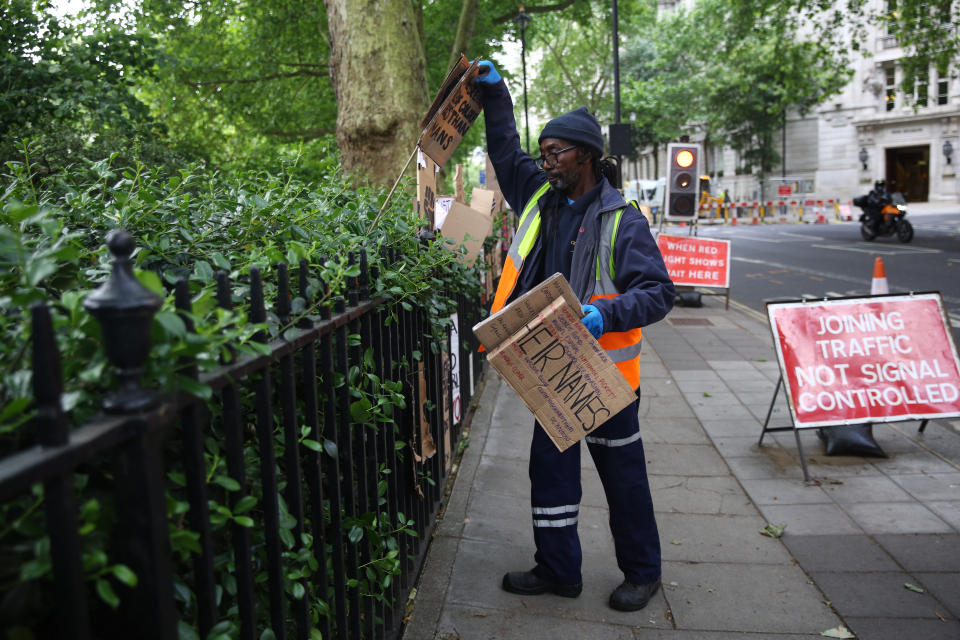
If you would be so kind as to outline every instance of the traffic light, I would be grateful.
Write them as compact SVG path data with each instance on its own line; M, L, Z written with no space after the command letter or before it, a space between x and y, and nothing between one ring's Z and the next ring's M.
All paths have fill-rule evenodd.
M700 151L700 145L688 143L669 143L668 148L668 169L665 202L665 214L667 219L696 219L698 206L698 183Z

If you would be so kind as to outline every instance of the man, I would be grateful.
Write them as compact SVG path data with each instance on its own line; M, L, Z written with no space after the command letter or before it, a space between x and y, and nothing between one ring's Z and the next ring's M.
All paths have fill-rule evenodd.
M875 181L874 188L865 196L858 197L854 201L854 206L860 206L864 209L859 221L865 222L875 235L878 231L880 222L882 218L881 212L884 206L891 202L891 196L887 190L885 180L879 179Z
M639 394L640 327L661 320L671 308L676 293L644 217L610 185L611 165L602 159L603 140L598 121L583 107L549 121L539 137L540 158L534 160L522 150L508 90L491 62L482 61L478 82L483 91L488 150L503 195L521 219L503 271L493 305L494 312L557 271L564 275L583 304L583 321ZM644 607L660 586L660 545L646 473L636 401L585 438L606 492L618 565L626 579L610 596L609 605L616 610L633 611ZM536 565L532 570L506 573L501 586L509 592L525 595L548 593L574 598L582 592L581 551L576 524L581 495L579 443L560 453L539 424L534 429L529 467Z

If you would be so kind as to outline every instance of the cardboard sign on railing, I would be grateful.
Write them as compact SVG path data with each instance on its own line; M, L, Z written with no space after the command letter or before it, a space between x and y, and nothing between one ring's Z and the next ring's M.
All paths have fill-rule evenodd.
M466 250L466 254L459 254L459 259L466 264L472 264L482 252L485 238L492 233L492 217L484 211L480 211L460 202L452 201L449 211L445 217L440 231L444 238L452 240L455 245L463 244Z
M435 162L418 148L417 183L417 212L432 224L436 224L437 183L436 176L438 168Z
M674 284L681 285L729 288L730 241L716 240L687 236L673 236L660 233L657 237L657 243L662 255L670 277Z
M860 298L768 303L767 311L795 427L801 428L870 422L885 422L960 416L960 362L939 293Z

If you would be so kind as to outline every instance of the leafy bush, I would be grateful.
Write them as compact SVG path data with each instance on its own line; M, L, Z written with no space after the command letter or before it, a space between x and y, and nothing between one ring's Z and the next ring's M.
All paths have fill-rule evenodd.
M135 94L135 79L150 76L155 63L155 46L150 37L132 33L110 18L87 24L73 24L49 12L49 2L42 0L7 0L0 7L0 79L0 164L20 157L19 140L32 139L33 170L46 176L82 159L103 158L116 149L130 163L136 155L152 163L176 163L177 155L164 143L165 131Z
M182 356L193 356L201 369L214 369L233 350L255 354L254 331L266 329L276 338L305 316L315 318L343 292L346 279L358 275L358 266L348 264L347 253L365 249L380 275L371 285L371 295L383 295L427 309L439 345L456 303L444 291L479 297L482 267L462 265L455 252L439 243L424 245L417 237L421 222L399 195L374 226L385 194L368 188L353 190L335 173L319 185L298 178L297 158L287 159L276 174L258 170L230 176L195 165L174 171L137 162L126 167L113 157L80 164L54 175L40 176L27 144L23 160L7 163L0 192L0 439L0 458L32 444L29 354L29 307L36 302L50 303L65 382L64 404L75 427L91 417L111 381L98 324L82 307L83 298L110 276L110 257L102 241L110 229L124 228L136 238L137 249L132 257L139 280L165 300L153 323L153 344L144 385L174 391L180 386L202 397L210 390L186 382L179 369ZM49 543L41 516L42 492L37 487L32 494L0 507L0 575L1 613L44 601L36 595L50 577ZM117 589L135 584L137 577L108 556L108 534L113 524L108 485L90 469L76 475L86 576L102 607L117 607ZM274 283L267 281L267 325L248 324L244 309L250 267L257 266L269 275L278 262L297 263L303 258L311 267L314 300L294 299L291 323L283 325L272 308ZM263 494L253 481L248 496L231 510L229 497L238 487L225 472L224 435L211 430L204 439L214 535L233 522L249 528ZM399 568L396 536L408 532L412 521L386 522L363 513L343 525L350 541L367 536L374 551L362 589L375 598ZM188 505L182 491L183 473L175 461L169 468L168 508L173 549L186 572L190 553L197 551L197 534L183 524ZM387 380L361 384L357 378L370 372L357 371L352 374L356 409L373 422L404 402L399 386ZM293 521L281 499L281 524L288 590L296 599L304 596L296 576L318 572L307 535L305 550L299 552L292 535ZM172 287L181 277L189 281L196 333L188 333L173 304ZM225 543L214 558L221 593L235 593L233 555ZM237 310L230 313L216 307L213 276L220 269L230 274ZM191 619L196 600L184 582L177 582L176 593L186 619ZM259 455L250 442L245 452L247 478L259 478ZM381 259L381 250L396 249L402 258L392 265ZM327 612L322 598L310 604L313 619ZM306 432L301 439L305 446L329 449L329 443L308 442ZM251 530L254 548L262 548L262 531ZM255 559L254 572L265 572L261 559ZM222 630L230 638L232 623L226 620ZM172 443L171 460L177 460L177 445ZM276 455L282 456L282 442L276 442ZM181 632L191 638L189 624Z

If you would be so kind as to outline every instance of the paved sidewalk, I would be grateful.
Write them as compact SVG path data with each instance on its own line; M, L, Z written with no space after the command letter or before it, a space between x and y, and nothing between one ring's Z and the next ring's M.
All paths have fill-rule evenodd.
M792 432L768 434L761 449L756 443L779 374L768 327L758 314L723 308L723 299L704 297L704 308L676 308L666 320L645 330L640 417L663 550L663 589L642 612L620 613L607 608L607 597L622 579L615 562L604 497L589 455L583 450L583 495L579 526L584 552L584 591L575 601L551 595L524 597L502 592L499 583L504 572L534 566L527 461L533 419L520 400L492 370L487 374L451 498L432 541L403 640L617 639L705 640L821 638L821 632L846 624L861 640L960 638L960 437L955 423L933 422L918 437L915 422L875 426L875 436L890 458L826 457L813 430L800 433L814 482L804 482ZM780 540L758 534L768 522L788 525ZM776 407L773 424L780 426L790 419L782 402ZM923 594L905 588L908 583L923 589Z

